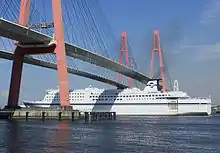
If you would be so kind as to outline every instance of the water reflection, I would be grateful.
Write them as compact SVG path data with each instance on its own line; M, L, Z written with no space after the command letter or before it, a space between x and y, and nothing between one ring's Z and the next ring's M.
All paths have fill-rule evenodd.
M70 121L66 120L61 120L63 121L58 122L54 135L55 136L54 139L55 143L54 141L54 145L56 149L57 150L53 150L53 152L59 153L63 152L67 152L69 147L70 142L71 142L70 138L71 134L71 129L69 125L71 125Z
M5 132L4 135L5 144L6 148L6 152L12 153L16 152L17 153L23 153L22 148L22 146L25 144L22 144L21 138L22 134L22 128L19 122L17 121L10 121L6 122L6 124L4 132Z
M98 151L102 152L106 152L107 149L109 153L110 152L114 152L115 146L117 146L116 142L117 132L116 133L117 129L117 125L115 126L111 126L115 124L114 121L103 121L103 122L99 124L101 124L99 128L100 128L100 132L96 134L99 135L99 139L101 140L99 146L100 146ZM100 134L101 133L103 134Z

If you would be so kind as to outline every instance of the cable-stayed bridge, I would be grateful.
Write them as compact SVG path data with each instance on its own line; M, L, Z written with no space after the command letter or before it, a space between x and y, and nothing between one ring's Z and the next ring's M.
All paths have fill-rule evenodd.
M60 0L52 1L52 5L46 1L42 0L38 1L32 0L13 0L10 2L2 0L1 5L0 34L3 47L1 51L0 56L2 58L13 60L12 74L11 79L9 95L8 106L13 107L17 106L19 94L22 69L23 62L53 69L57 69L60 91L61 106L70 106L67 99L68 93L68 84L67 73L70 73L96 80L121 88L127 88L126 81L122 80L122 82L116 81L116 71L124 76L125 80L128 77L141 83L146 84L149 79L146 75L131 67L134 63L130 66L118 62L119 46L115 46L116 42L114 36L111 36L111 28L106 29L108 24L104 16L98 17L96 16L102 14L102 10L99 8L93 8L99 6L97 1L92 2L87 0L83 1L76 0L76 1L67 0L61 1ZM85 69L89 64L89 70L78 68L81 63ZM106 23L106 26L101 26L100 23ZM52 12L52 16L47 13L51 11ZM132 87L138 84L137 83L133 83ZM110 36L114 39L109 40ZM70 67L68 63L72 63ZM12 51L11 53L7 51Z

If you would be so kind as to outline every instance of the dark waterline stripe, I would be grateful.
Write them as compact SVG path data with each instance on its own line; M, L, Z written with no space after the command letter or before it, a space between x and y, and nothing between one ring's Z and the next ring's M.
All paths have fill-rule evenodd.
M71 105L168 105L168 103L92 103L94 104L90 103L71 103ZM42 103L30 103L24 102L25 105L45 105L43 106L48 105L61 105L58 103L48 103L50 104ZM176 105L174 104L180 105L195 104L200 104L205 105L203 104L208 104L212 105L209 103L169 103L169 105Z

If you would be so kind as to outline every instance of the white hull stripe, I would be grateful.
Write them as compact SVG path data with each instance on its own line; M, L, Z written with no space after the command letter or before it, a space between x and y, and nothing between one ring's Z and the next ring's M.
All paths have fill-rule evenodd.
M202 105L206 104L204 105L210 104L211 106L211 103L71 103L71 105L166 105L171 104L171 105L175 104L182 105L190 105L193 104L191 105L199 104L197 105L204 104ZM61 105L58 103L32 103L24 102L25 105Z

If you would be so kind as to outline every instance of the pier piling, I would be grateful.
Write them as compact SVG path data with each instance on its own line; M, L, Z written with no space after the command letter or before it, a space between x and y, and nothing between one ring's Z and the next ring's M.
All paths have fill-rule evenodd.
M72 121L74 121L75 117L74 119L75 114L76 113L72 112Z
M116 120L116 112L113 112L113 119Z
M42 121L46 120L45 119L45 112L42 112Z
M83 113L85 114L85 122L88 122L89 120L89 113L87 112Z
M59 112L59 121L61 121L62 116L62 112Z
M28 118L29 112L26 112L26 121L28 121Z

